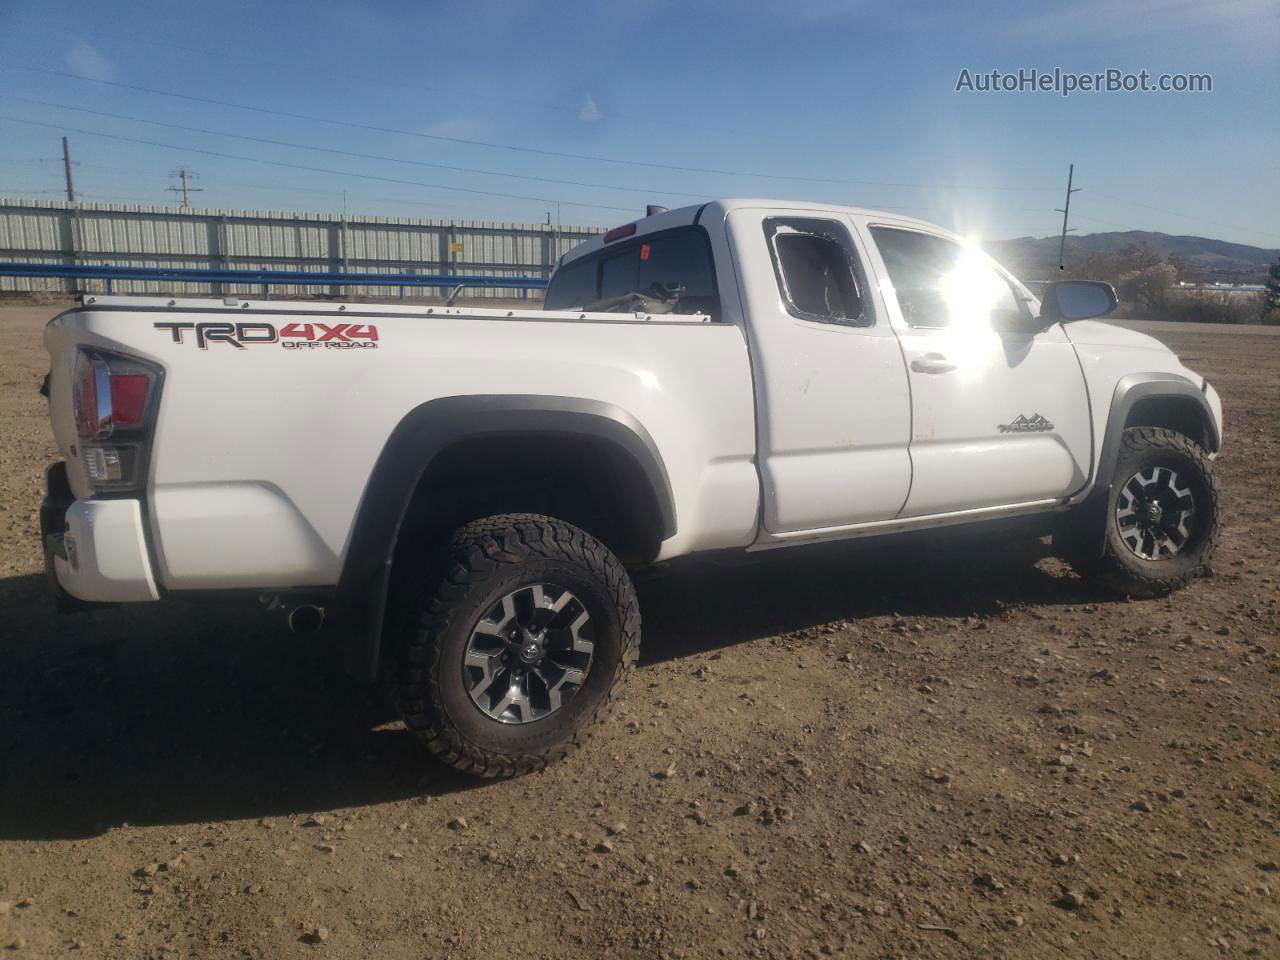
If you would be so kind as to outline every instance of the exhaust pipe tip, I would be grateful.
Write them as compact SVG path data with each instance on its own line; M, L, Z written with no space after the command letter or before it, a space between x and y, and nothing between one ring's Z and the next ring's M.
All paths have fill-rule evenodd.
M296 606L288 615L287 623L290 630L295 636L313 636L322 628L325 615L323 608L311 605Z

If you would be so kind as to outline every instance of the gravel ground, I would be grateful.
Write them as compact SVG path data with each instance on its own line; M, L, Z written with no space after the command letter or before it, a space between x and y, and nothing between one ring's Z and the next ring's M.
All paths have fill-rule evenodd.
M1040 547L863 551L803 559L776 554L741 570L696 565L641 585L646 646L614 717L570 761L537 776L480 785L430 764L373 693L346 680L327 646L290 637L279 618L252 603L175 604L54 617L46 600L36 528L41 469L54 453L36 386L45 366L39 330L54 308L0 308L0 946L16 957L486 958L711 957L1195 957L1280 955L1280 666L1277 604L1280 339L1187 327L1157 333L1216 384L1226 401L1227 445L1218 467L1230 503L1215 575L1166 600L1125 603L1091 592Z

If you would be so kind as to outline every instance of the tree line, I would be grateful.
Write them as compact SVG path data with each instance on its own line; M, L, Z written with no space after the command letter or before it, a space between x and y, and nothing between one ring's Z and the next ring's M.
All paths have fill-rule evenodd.
M1117 314L1129 318L1192 322L1280 324L1280 257L1270 268L1265 289L1261 292L1224 289L1196 289L1183 286L1197 282L1195 271L1184 259L1173 253L1162 260L1146 243L1135 243L1109 253L1093 251L1069 259L1063 268L1066 278L1104 280L1115 286L1121 304Z

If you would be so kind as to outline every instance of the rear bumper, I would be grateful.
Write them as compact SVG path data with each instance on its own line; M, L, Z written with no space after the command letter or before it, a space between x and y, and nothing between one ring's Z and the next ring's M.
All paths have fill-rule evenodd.
M54 464L46 472L46 497L41 510L41 526L47 572L56 596L64 607L68 597L80 601L113 603L159 600L160 596L153 574L147 550L140 501L131 499L101 499L69 500L64 464Z

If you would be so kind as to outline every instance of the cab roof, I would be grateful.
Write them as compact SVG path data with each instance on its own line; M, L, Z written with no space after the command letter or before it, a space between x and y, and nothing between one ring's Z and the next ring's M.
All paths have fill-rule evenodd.
M735 209L758 208L802 211L808 213L841 214L870 217L881 217L934 230L945 229L931 223L895 212L835 204L762 198L725 198L673 209L635 220L635 231L625 239L706 221L710 219L722 219ZM606 244L605 233L585 241L563 255L560 261L561 266L602 249Z

